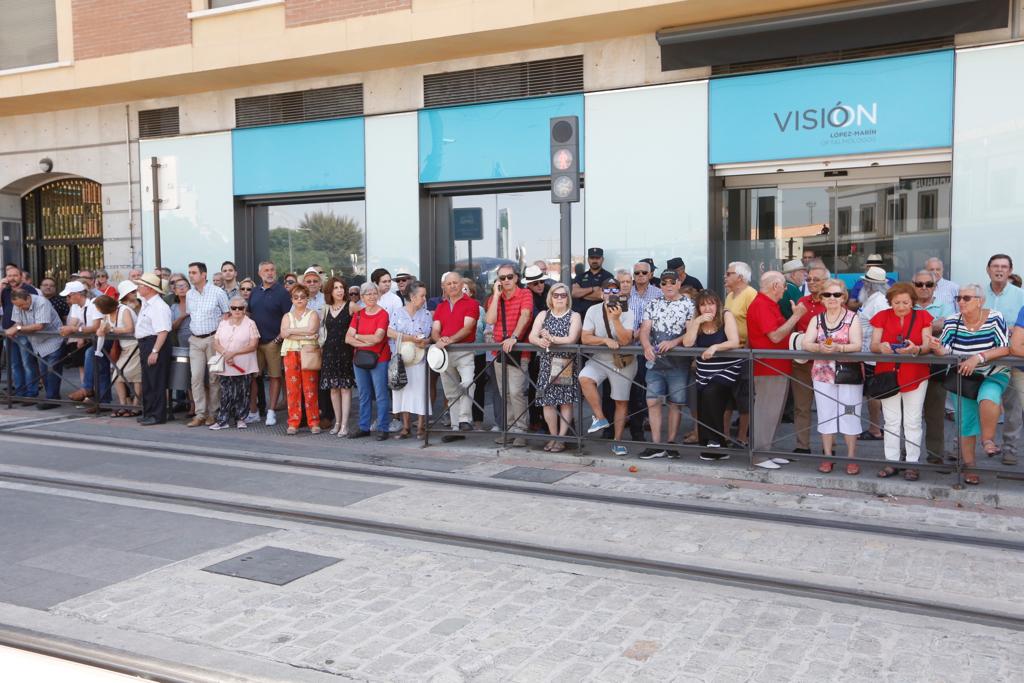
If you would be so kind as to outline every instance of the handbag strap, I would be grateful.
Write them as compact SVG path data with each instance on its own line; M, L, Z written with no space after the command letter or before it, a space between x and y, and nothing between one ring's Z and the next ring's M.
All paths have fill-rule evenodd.
M503 331L503 338L508 338L509 334L506 317L506 313L505 302L503 297L500 291L497 295L499 299L499 306L502 325Z

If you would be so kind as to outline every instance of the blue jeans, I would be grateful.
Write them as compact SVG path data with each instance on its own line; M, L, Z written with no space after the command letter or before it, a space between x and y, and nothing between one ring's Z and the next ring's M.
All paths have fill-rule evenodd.
M48 399L58 400L62 397L60 389L62 380L62 360L63 348L59 348L55 352L42 358L41 364L45 373L46 373L44 378L46 397Z
M107 355L96 357L95 352L96 348L93 343L86 348L87 362L92 359L92 386L88 385L94 392L94 399L100 403L111 403L111 362ZM113 341L106 341L103 347L104 353L109 354ZM86 375L90 374L87 368Z
M390 424L391 393L387 385L387 376L388 362L380 361L372 371L354 366L355 377L359 393L359 429L363 431L371 431L372 406L375 398L377 407L377 431L388 433Z
M34 397L38 396L39 373L37 360L28 349L28 340L23 337L8 338L9 355L14 385L14 395L18 397Z
M82 388L90 390L93 390L94 354L94 345L87 344L81 348L84 354L83 365L84 370Z

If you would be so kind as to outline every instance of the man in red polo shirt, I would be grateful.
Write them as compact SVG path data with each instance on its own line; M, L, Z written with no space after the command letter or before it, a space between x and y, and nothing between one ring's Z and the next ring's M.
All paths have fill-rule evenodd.
M464 293L462 278L458 273L450 271L444 274L441 282L445 297L439 304L434 313L432 329L432 338L436 345L443 349L451 345L475 341L476 328L479 317L479 306L477 301ZM452 429L463 431L472 431L472 398L474 387L474 352L457 352L450 349L448 369L440 376L444 392L448 402Z
M811 414L814 397L813 385L811 376L812 362L793 364L791 388L793 403L793 418L796 441L795 453L810 454ZM797 303L805 308L805 312L796 324L795 332L805 332L811 319L823 313L825 309L819 298L819 293L831 276L829 271L821 261L812 261L809 267L806 282L810 294L800 298Z
M524 341L529 333L532 316L532 295L528 289L520 288L517 283L517 275L512 265L503 265L498 269L493 294L487 299L485 319L486 323L493 326L494 341L501 343L502 349L494 365L499 392L508 389L503 397L509 431L526 433L528 416L526 387L527 383L526 371L530 353L518 352L514 348L518 341ZM525 438L517 437L512 442L512 447L526 447ZM500 386L503 373L507 373L507 389ZM504 439L500 436L497 441L504 445Z
M785 278L780 272L768 271L760 276L760 291L751 303L747 312L748 344L751 349L788 349L788 338L806 311L802 303L798 302L788 320L783 317L778 305L785 291ZM793 372L793 362L788 359L765 359L754 361L754 393L752 446L755 451L772 449L776 430L781 418L787 396L788 376ZM773 459L768 458L755 461L756 466L766 469L776 469L789 461L783 458Z

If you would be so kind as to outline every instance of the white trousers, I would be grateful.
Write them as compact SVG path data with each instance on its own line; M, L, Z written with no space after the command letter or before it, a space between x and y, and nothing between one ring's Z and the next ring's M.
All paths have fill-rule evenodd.
M881 400L884 424L884 453L887 461L900 461L901 427L905 438L906 458L907 463L919 463L923 438L923 411L928 382L924 381L913 391L899 393L894 396Z
M863 385L849 385L821 382L813 381L815 402L818 420L818 432L825 435L840 433L847 435L859 435L862 430L860 415L863 396Z

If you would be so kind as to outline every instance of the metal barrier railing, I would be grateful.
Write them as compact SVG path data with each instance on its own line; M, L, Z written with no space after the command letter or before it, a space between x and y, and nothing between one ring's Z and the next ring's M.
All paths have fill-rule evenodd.
M524 397L530 389L539 390L543 385L529 370L528 363L521 358L500 355L501 345L496 343L466 343L449 346L450 354L484 354L485 362L467 387L460 384L455 396L446 396L442 385L437 392L445 407L425 419L424 447L431 446L431 436L440 436L443 443L472 434L498 435L498 440L506 445L518 438L571 444L578 451L593 443L610 444L610 440L589 433L585 427L586 407L578 379L574 383L573 419L566 435L535 433L512 427L528 415L529 403ZM957 375L955 426L955 456L952 462L927 462L927 454L942 459L945 454L929 451L923 443L909 442L921 449L921 458L915 463L897 462L865 457L861 454L851 457L815 453L795 455L792 451L775 447L783 437L776 433L765 448L755 448L756 420L751 419L746 441L731 437L728 423L721 432L703 420L696 406L689 406L695 426L713 432L723 440L714 453L740 457L751 466L762 459L777 458L883 465L892 463L897 467L955 473L961 485L966 471L995 472L1002 478L1024 479L1021 473L984 465L965 463L961 449L962 415L962 376ZM716 353L716 358L731 358L744 362L741 380L748 383L746 414L754 417L757 405L754 388L757 369L773 358L811 362L817 359L843 362L922 364L930 365L929 381L941 381L946 369L957 364L960 358L953 356L857 353L831 354L791 351L738 349ZM474 429L467 432L443 427L458 400L465 397L479 410L485 411L486 405L474 400L473 389L486 373L494 380L498 407L497 432ZM517 352L567 354L575 366L574 379L587 362L607 364L596 356L610 352L607 347L575 344L556 346L550 352L531 344L519 343L514 347ZM707 445L665 441L620 439L613 442L629 447L641 447L697 454L708 451ZM78 404L74 401L15 396L8 338L4 343L3 358L7 368L6 403L9 409L15 401ZM523 373L524 408L517 414L510 414L510 371ZM701 355L706 349L678 347L658 357L680 359L684 367ZM619 347L614 353L633 355L638 365L645 362L642 347L634 346ZM1024 370L1024 358L1006 357L992 364ZM813 386L789 374L786 379L822 396ZM687 375L687 399L691 397L696 378L691 368ZM42 359L27 343L18 347L38 362ZM134 404L98 403L101 408L133 408ZM626 419L647 411L648 401L642 401L638 409L627 414ZM94 344L96 335L74 334L67 339L83 339ZM428 379L424 388L428 405L437 405L431 398L431 383ZM646 385L635 377L629 381L632 389L644 390ZM109 350L101 348L101 362L111 362ZM118 363L113 363L111 383L121 373ZM134 339L126 335L107 335L106 340ZM889 432L903 444L909 443L902 433ZM868 419L866 424L885 432L886 425L873 423ZM662 408L676 409L663 397L659 402ZM841 404L843 410L855 410L861 406ZM63 382L82 388L72 380L62 376ZM137 398L129 381L128 388L132 399ZM805 428L813 431L813 422ZM676 407L682 412L685 404Z

